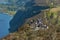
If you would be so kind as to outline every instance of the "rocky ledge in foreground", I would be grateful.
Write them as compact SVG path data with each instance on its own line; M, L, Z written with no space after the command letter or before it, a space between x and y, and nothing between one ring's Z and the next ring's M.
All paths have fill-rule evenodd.
M0 40L60 40L60 12L53 12L49 10L50 11L42 11L40 14L28 19L26 23L21 27L19 28L17 32L11 33L7 36Z

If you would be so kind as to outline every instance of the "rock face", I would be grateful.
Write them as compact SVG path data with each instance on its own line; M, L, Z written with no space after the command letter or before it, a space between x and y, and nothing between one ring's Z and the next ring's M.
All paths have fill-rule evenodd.
M60 28L59 30L60 26L59 28L60 22L59 23L60 18L60 14L58 13L53 13L49 11L42 11L41 13L33 17L28 19L24 25L22 27L18 28L18 31L13 33L10 33L9 35L2 39L0 40L56 40L60 39ZM39 24L40 26L38 26ZM41 25L41 24L42 24L43 25ZM39 30L36 30L37 29Z

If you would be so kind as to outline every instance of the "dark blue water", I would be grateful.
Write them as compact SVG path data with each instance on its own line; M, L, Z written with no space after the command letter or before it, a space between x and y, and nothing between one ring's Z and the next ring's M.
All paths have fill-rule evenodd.
M1 13L0 16L0 38L1 38L9 34L9 29L8 31L9 27L9 22L12 17L10 15L4 14Z
M40 13L42 9L43 10L48 8L50 7L44 6L35 6L33 7L28 9L24 11L20 10L19 9L13 18L10 22L10 26L9 30L10 32L14 32L18 30L18 28L22 26L26 20L24 19L27 19L36 15ZM34 11L36 12L33 12Z

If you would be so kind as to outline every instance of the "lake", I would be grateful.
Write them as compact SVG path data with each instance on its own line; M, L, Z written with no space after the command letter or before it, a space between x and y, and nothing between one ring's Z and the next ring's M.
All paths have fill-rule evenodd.
M9 30L8 32L9 26L9 22L12 17L10 15L6 14L0 13L0 38L1 38L9 34Z

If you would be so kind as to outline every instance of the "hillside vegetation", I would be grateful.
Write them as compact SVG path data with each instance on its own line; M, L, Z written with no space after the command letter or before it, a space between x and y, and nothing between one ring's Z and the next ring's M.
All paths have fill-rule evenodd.
M11 33L7 36L2 39L3 40L60 40L60 12L59 8L53 8L51 9L42 11L41 13L33 17L29 18L26 22L22 27L18 28L18 31L13 33ZM41 27L41 24L39 27L35 26L36 24L35 24L38 19L39 19L43 20L39 23L43 23ZM57 11L56 12L56 10L57 10ZM37 24L37 25L38 25L39 24ZM44 26L45 25L47 26Z

